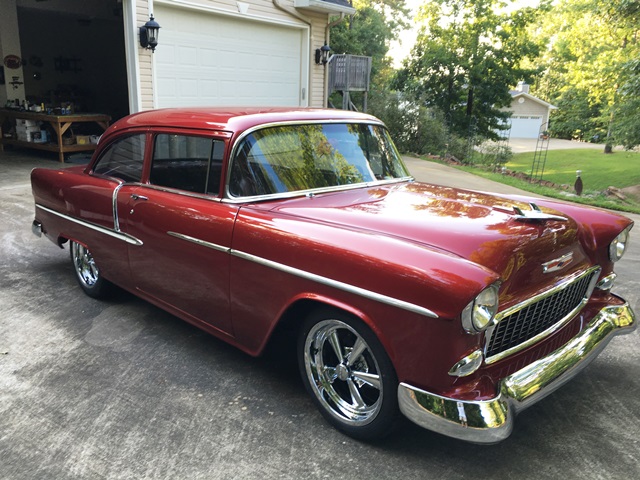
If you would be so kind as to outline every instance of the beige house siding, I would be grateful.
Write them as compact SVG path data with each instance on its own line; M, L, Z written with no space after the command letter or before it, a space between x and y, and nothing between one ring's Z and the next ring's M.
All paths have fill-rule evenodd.
M322 47L325 43L325 33L328 37L326 30L328 23L327 15L314 12L313 16L309 15L309 17L312 22L310 48L310 85L309 106L316 107L324 107L325 87L325 76L328 75L328 68L323 65L317 65L315 62L315 49ZM326 41L330 46L330 41L327 37Z
M139 46L138 42L139 66L139 73L141 100L141 104L142 110L154 109L153 88L153 79L152 56L152 52ZM137 0L136 7L137 25L144 25L149 19L149 6L147 0Z
M293 0L281 0L279 3L298 13L301 19L277 8L271 0L245 0L241 3L249 4L249 12L254 19L257 15L262 18L310 27L310 40L309 65L302 65L301 68L309 68L308 74L309 84L307 95L309 106L322 107L324 102L325 68L315 64L314 57L315 49L321 47L325 42L325 31L329 17L325 14L298 10L293 8ZM154 93L152 51L138 47L139 59L141 102L143 110L152 109L155 105ZM216 12L238 14L238 3L234 0L191 0L188 4L199 6L214 13ZM136 0L136 12L138 25L143 25L149 18L149 13L153 11L149 0ZM165 0L157 3L164 5L174 5L179 8L181 4ZM158 48L162 48L162 29L160 32ZM157 18L158 23L162 26L162 18Z
M549 107L524 96L520 96L513 99L510 110L514 116L515 115L542 116L543 120L542 123L544 124L548 122L549 111ZM519 100L523 98L524 102L520 103Z

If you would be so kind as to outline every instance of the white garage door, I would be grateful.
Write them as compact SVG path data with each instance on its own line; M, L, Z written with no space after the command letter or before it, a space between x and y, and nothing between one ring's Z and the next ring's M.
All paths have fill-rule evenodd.
M157 96L158 107L193 106L298 106L302 104L302 92L303 84L301 55L304 31L300 29L210 14L202 12L156 5L155 15L161 22L159 44L155 52Z
M536 116L514 115L511 119L511 125L510 138L537 138L540 133L540 129L543 120L541 116Z

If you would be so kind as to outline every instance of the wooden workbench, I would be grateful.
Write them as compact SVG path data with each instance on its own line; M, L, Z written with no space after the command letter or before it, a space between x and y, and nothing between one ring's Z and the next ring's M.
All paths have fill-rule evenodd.
M96 149L97 144L79 144L65 145L64 146L62 136L74 123L89 122L93 122L97 124L104 130L108 128L111 117L104 114L87 113L63 115L54 115L7 109L0 109L0 151L4 151L4 145L14 145L22 147L49 151L58 152L60 162L64 162L64 154L69 152L92 151ZM39 143L22 141L15 138L4 138L2 131L2 124L7 118L12 119L21 119L45 122L51 126L57 135L57 142Z

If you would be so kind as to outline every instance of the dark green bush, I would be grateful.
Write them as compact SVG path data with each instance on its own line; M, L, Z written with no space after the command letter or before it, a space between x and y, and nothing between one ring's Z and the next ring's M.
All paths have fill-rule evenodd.
M463 158L466 146L466 141L450 133L444 120L439 113L422 105L418 102L396 92L371 92L369 98L368 111L382 120L388 127L399 150L403 152L424 155L452 155L459 159Z

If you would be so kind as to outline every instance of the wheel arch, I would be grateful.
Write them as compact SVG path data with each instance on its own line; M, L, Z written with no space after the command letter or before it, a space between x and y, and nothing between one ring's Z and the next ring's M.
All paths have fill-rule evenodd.
M278 343L283 341L283 337L289 337L294 340L297 335L298 331L302 326L303 321L311 312L320 309L335 310L346 314L361 322L373 333L380 343L394 364L394 353L386 339L377 326L372 318L360 309L352 305L333 298L314 294L299 295L285 308L279 316L277 321L265 344L266 349L273 343Z
M55 242L60 248L64 248L62 246L70 241L74 241L77 243L84 244L76 239L60 234L57 238L56 242Z

